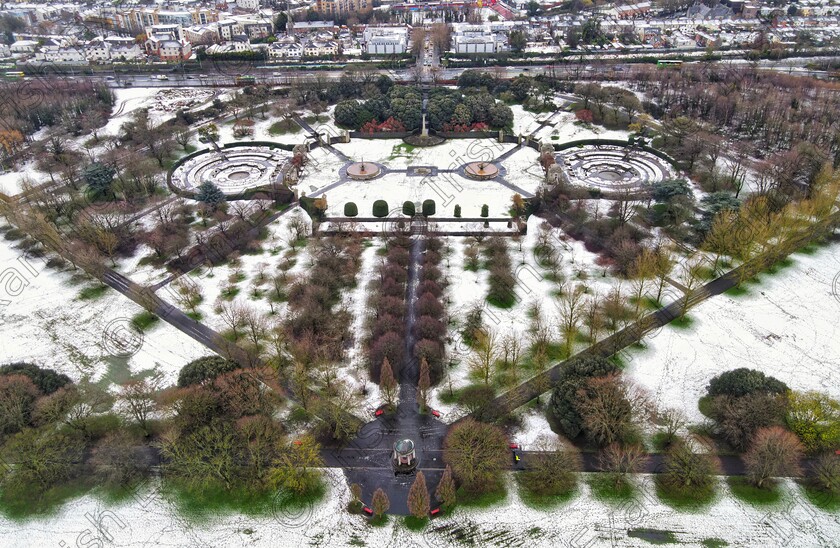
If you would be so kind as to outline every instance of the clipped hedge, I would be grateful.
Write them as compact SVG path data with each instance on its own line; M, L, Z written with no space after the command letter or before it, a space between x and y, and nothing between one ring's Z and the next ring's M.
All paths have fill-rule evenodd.
M409 216L414 216L416 212L416 208L414 202L410 201L404 201L402 208L402 214Z
M349 202L344 205L344 216L349 217L356 217L358 214L358 209L357 205L353 202Z
M388 216L389 208L387 202L384 200L376 200L372 206L372 213L374 217L381 218Z
M422 214L427 217L435 214L436 210L436 205L434 200L428 199L423 201L422 206Z

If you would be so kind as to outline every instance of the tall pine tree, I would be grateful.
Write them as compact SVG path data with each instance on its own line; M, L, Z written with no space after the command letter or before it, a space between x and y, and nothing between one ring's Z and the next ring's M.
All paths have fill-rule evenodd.
M438 485L435 493L437 497L445 507L449 508L454 505L456 498L456 493L455 484L452 475L451 467L447 465Z
M420 519L428 517L430 509L430 497L423 472L418 472L416 478L409 491L408 498L408 508L412 515Z
M395 404L398 385L394 376L389 360L385 356L381 369L379 384L381 394L387 406L391 408Z
M428 391L430 387L430 369L427 361L424 356L420 362L420 372L418 384L418 402L422 411L426 410L427 407Z

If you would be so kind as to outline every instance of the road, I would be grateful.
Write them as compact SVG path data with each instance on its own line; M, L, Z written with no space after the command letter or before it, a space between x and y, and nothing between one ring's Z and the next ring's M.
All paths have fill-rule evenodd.
M229 87L235 85L235 78L239 75L250 75L255 77L257 83L272 85L287 85L324 80L337 80L348 73L344 67L331 70L300 70L247 63L227 66L207 62L197 73L178 72L175 68L167 68L152 74L146 71L127 72L104 72L91 75L71 74L62 77L69 79L87 79L103 82L112 87ZM607 76L629 70L636 65L628 62L628 58L614 52L588 53L562 59L546 58L544 62L536 65L519 65L460 68L446 68L440 62L440 56L428 37L418 60L424 82L432 82L432 72L437 80L456 80L464 70L487 70L502 78L510 79L520 75L542 75L572 77L599 75ZM753 65L759 68L787 72L794 75L825 77L825 71L812 71L805 68L806 63L828 59L830 57L804 57L779 60L762 60L755 63L737 58L710 62L724 66ZM397 81L412 81L414 77L412 68L398 69L367 69L372 72L386 75ZM645 51L645 57L693 52L677 52L673 50ZM349 62L348 70L354 65Z

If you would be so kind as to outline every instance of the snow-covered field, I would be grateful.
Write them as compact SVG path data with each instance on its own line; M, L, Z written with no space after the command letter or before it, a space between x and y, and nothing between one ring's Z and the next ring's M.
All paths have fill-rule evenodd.
M840 316L837 277L840 273L840 244L821 247L814 255L796 254L790 257L795 263L773 275L760 274L761 284L747 284L748 294L735 297L724 295L714 297L688 312L693 324L687 329L666 328L645 340L646 349L627 351L623 356L629 363L625 373L651 392L657 404L682 409L693 422L702 420L697 403L710 379L721 372L741 367L753 368L778 378L793 389L825 391L835 398L840 398L840 332L837 321Z
M24 547L87 545L124 547L161 546L345 546L438 548L451 546L576 547L618 546L625 547L648 547L651 541L644 538L644 529L672 532L677 543L684 546L709 546L703 541L720 540L731 546L787 546L791 547L836 546L840 533L840 516L819 511L806 503L796 486L788 481L782 482L783 498L777 507L753 508L727 495L726 483L720 482L718 499L700 513L679 512L657 501L651 476L640 476L637 500L617 507L593 499L584 473L577 494L568 502L550 510L536 510L523 504L511 475L507 477L508 496L503 502L489 509L459 509L452 516L436 519L420 533L407 530L401 518L391 517L384 527L369 527L364 517L351 515L345 510L351 495L340 471L326 470L327 491L323 502L294 511L279 509L266 516L223 515L195 524L180 517L174 504L150 486L122 505L107 504L90 495L70 502L53 516L22 522L12 522L0 517L0 543Z
M440 169L456 169L467 163L481 161L489 162L516 146L510 143L501 143L492 139L452 139L433 147L413 147L404 143L400 140L388 139L351 139L350 143L337 143L333 146L355 161L375 161L393 169L403 169L409 166L434 166Z
M78 300L78 293L83 288L93 284L74 280L72 270L58 271L47 267L44 259L27 257L3 238L0 242L0 273L2 284L0 288L0 364L24 360L65 373L75 380L88 376L96 381L108 376L111 382L125 382L129 376L156 369L167 383L174 382L181 367L191 360L211 353L204 347L176 329L160 321L142 336L136 335L129 327L131 318L141 311L140 307L110 288L103 296L92 300Z
M446 241L452 248L451 254L440 264L450 285L447 289L447 311L452 318L462 321L473 307L480 305L485 328L501 337L508 334L518 337L525 349L528 345L528 332L532 323L527 313L532 304L539 303L544 318L552 330L559 322L558 300L555 293L560 286L546 278L547 271L537 263L534 253L542 221L538 216L531 216L528 221L528 231L521 241L521 252L519 242L509 240L509 253L516 282L514 287L515 303L510 309L501 309L486 303L489 271L483 269L473 272L464 269L465 261L464 251L470 239L463 237L450 238ZM586 250L581 242L570 239L564 241L560 229L551 229L550 240L561 253L561 272L572 287L583 283L591 294L605 295L620 281L595 263L598 256ZM449 332L454 339L447 349L447 357L458 364L447 370L448 374L437 388L432 391L432 406L450 416L444 416L448 422L454 419L455 405L441 402L440 395L449 389L450 379L453 388L460 388L470 383L470 372L467 363L471 350L463 341L460 333ZM553 329L551 340L559 340L560 334Z

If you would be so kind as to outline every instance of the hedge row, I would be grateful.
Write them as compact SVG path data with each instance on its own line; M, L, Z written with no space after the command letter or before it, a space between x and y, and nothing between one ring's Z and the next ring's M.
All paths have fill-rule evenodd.
M380 373L383 360L387 358L392 368L395 378L399 379L404 357L405 335L405 305L406 287L410 257L410 239L406 236L397 236L387 241L385 261L380 267L378 272L377 287L371 292L370 307L374 312L369 327L369 338L367 348L370 379L377 384L380 379Z
M446 328L445 309L441 299L443 293L442 284L442 274L438 266L441 260L442 241L435 237L430 237L427 241L420 276L420 283L418 287L416 308L418 319L414 326L414 331L416 342L414 348L414 355L417 360L425 358L430 367L431 383L436 384L442 379L444 369Z

